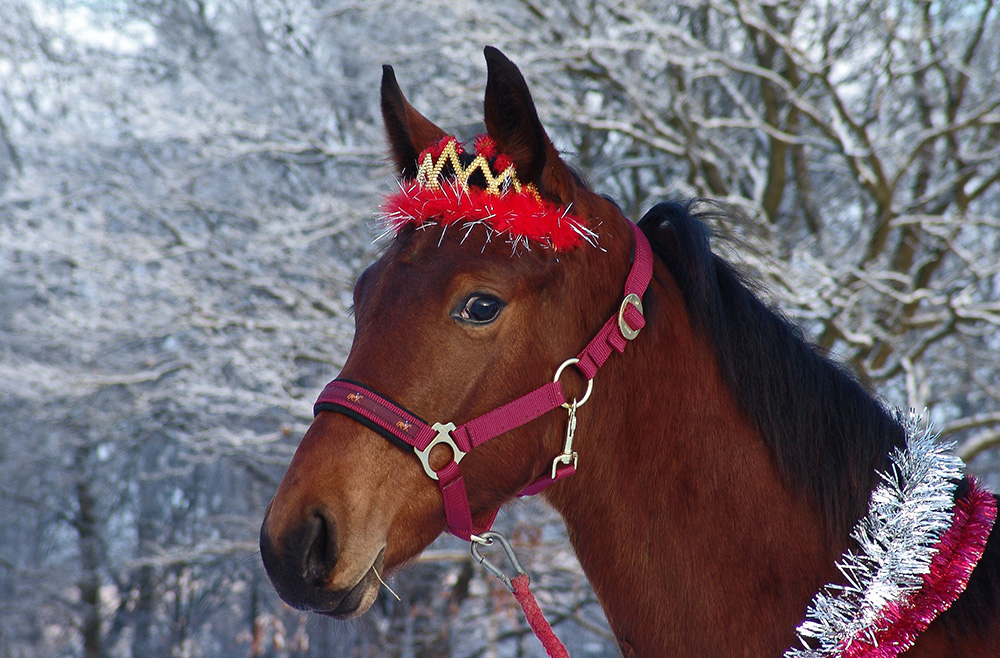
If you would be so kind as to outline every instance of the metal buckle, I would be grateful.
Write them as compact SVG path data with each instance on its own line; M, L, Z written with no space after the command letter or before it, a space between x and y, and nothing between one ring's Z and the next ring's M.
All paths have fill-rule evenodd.
M420 450L414 447L414 450L428 476L435 481L440 480L437 474L431 467L429 463L429 458L431 450L436 446L440 444L446 444L452 449L453 455L452 459L457 465L467 453L461 450L456 444L449 433L457 428L454 424L449 422L445 424L439 423L435 423L431 428L439 434L422 450Z
M562 373L566 367L579 363L580 359L573 357L575 358L570 358L563 362L558 368L553 379L553 382L557 382L560 378ZM587 379L587 388L582 398L578 402L574 401L573 406L577 408L581 407L589 398L591 396L593 389L593 379ZM563 403L561 407L568 409L571 407L570 403Z
M640 314L643 314L643 307L641 299L636 293L629 293L622 301L618 314L618 326L623 337L630 341L634 340L638 335L641 329L633 329L624 321L624 315L627 305L631 304L638 310Z
M497 541L517 574L522 575L527 575L518 561L508 540L500 533L493 531L487 531L478 536L472 535L471 554L486 570L502 581L511 592L515 591L509 576L481 553L481 546L489 546Z

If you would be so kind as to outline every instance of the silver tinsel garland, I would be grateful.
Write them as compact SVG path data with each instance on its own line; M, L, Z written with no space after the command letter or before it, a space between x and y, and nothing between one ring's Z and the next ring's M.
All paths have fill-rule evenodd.
M872 493L868 513L855 527L851 535L858 545L858 551L846 552L836 565L847 581L847 585L829 584L819 591L808 608L806 619L796 630L803 647L786 650L783 658L830 658L837 655L856 638L874 639L876 622L887 604L902 602L922 587L923 576L929 572L937 542L951 524L954 491L962 475L963 461L948 453L954 445L936 442L938 434L913 409L901 421L906 431L906 447L892 452L890 471L880 474L882 481Z

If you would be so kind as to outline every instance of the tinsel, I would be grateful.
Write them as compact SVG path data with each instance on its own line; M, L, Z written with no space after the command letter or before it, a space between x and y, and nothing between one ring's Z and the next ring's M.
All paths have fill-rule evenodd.
M488 136L482 135L475 141L476 155L466 167L462 165L460 156L465 150L453 137L447 137L420 154L417 175L414 180L400 184L399 190L388 196L380 207L382 219L392 233L407 225L423 228L440 225L444 231L457 224L465 237L478 225L487 229L487 238L501 237L516 248L520 246L527 248L533 243L558 251L568 250L582 243L596 244L596 233L587 226L586 222L572 214L571 208L558 205L542 197L532 184L524 184L518 179L515 165L509 157L497 151L496 145ZM478 187L468 182L474 174L480 174L486 187Z
M398 192L388 197L381 206L381 217L392 231L397 232L404 226L410 224L423 227L437 225L445 229L457 225L466 237L474 227L481 226L487 229L489 240L497 236L515 246L529 247L529 242L558 251L568 250L584 242L592 244L596 243L596 234L566 210L546 201L540 201L527 193L515 193L495 196L473 187L464 189L456 183L446 183L437 189L424 188L415 183L404 183Z
M890 470L880 474L881 482L872 493L868 513L856 526L851 534L859 550L846 552L837 566L847 581L847 585L829 584L816 595L808 609L806 620L796 629L803 647L786 650L784 658L892 658L912 646L918 635L963 592L972 571L981 556L996 517L996 500L973 480L971 492L956 505L953 497L964 466L960 459L948 453L953 445L937 443L937 434L912 411L901 421L906 431L906 449L896 449L890 457Z

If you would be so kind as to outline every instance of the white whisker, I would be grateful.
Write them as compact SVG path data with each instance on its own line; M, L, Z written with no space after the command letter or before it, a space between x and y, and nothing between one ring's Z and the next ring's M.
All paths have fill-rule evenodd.
M373 564L372 569L380 583L382 584L397 601L401 601L401 599L389 585L383 580L376 567Z

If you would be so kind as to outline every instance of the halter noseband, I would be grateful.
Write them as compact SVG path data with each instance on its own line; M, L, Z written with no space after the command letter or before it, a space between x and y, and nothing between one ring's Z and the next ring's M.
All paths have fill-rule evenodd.
M564 450L553 460L551 473L544 474L519 492L519 496L534 495L556 481L573 474L576 466L576 453L571 450L576 423L575 410L589 398L595 374L614 351L623 352L628 342L635 339L645 324L641 299L652 277L653 259L649 242L637 226L630 224L634 235L634 259L625 283L623 299L617 313L606 322L586 347L574 358L567 359L558 369L553 380L529 393L457 427L452 423L428 423L403 407L359 383L344 379L337 379L329 383L320 394L314 407L314 415L324 410L341 413L363 424L394 443L415 452L429 478L436 480L442 494L449 531L465 541L489 529L498 511L494 511L484 524L474 527L467 495L459 464L468 452L489 440L525 424L558 407L565 407L569 413ZM587 391L581 401L567 401L560 382L562 371L573 364L587 380ZM452 459L447 465L435 472L428 463L431 450L441 443L452 449Z

